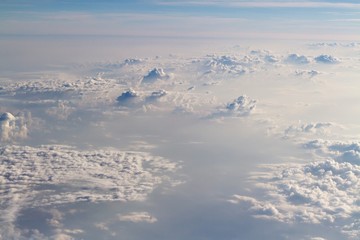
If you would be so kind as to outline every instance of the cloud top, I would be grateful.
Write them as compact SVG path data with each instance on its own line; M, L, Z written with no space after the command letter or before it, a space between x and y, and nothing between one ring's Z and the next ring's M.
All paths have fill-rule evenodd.
M320 55L314 58L314 59L317 63L332 64L340 63L340 60L330 55L324 54L322 55Z
M0 119L0 143L3 142L10 142L14 140L19 139L26 138L28 134L28 130L27 126L28 118L23 114L19 114L15 116L9 112L6 112L1 114Z
M255 182L255 186L263 190L266 193L260 198L256 198L239 195L235 195L228 201L234 204L238 204L248 211L256 217L276 220L281 222L290 223L296 223L327 224L342 229L343 233L350 236L360 237L357 227L356 217L360 212L360 180L359 143L353 143L318 141L313 141L306 144L307 149L320 150L328 158L324 161L322 157L318 160L310 163L276 164L263 165L264 170L256 173L253 173L251 179ZM343 224L347 222L353 222L349 224Z
M1 186L0 193L0 200L2 204L0 211L0 222L6 229L5 224L10 230L12 225L16 220L20 211L25 208L51 206L77 202L124 201L143 201L159 184L171 181L168 175L177 169L177 165L163 158L140 152L123 152L115 150L101 150L79 151L69 146L53 145L40 146L36 148L11 145L0 148L0 182ZM137 216L136 219L144 219L145 215Z

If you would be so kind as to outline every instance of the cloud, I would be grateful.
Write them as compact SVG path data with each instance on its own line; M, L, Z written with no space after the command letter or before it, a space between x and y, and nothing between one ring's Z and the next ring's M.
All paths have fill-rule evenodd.
M191 0L189 1L158 1L157 3L161 5L189 6L216 6L227 7L250 8L331 8L358 9L360 8L360 4L354 3L332 2L323 2L301 1L250 1L226 1L222 0L218 1L219 0L205 1L207 2L201 1L197 1Z
M147 96L146 99L147 102L153 102L167 95L168 94L167 91L166 91L162 89L161 89L157 91L153 91L150 95L151 96Z
M300 76L312 78L320 74L320 72L316 70L296 70L295 73L296 76Z
M288 63L294 64L298 64L302 65L303 64L307 64L311 62L309 58L303 55L299 55L294 53L293 54L289 54L285 60Z
M170 78L170 75L166 74L162 68L155 68L148 72L148 74L143 77L142 82L143 83L152 83L158 80L165 80Z
M135 91L133 89L129 89L125 91L116 99L119 104L128 104L135 101L135 99L139 97L139 94Z
M359 155L347 158L347 153L359 153L360 145L357 143L350 143L319 141L313 141L305 145L307 149L317 150L322 149L324 156L318 158L318 161L307 163L298 163L276 164L261 165L262 170L256 173L252 173L250 178L255 185L256 191L260 189L264 192L261 197L252 197L237 195L232 196L228 201L246 209L255 217L270 219L288 223L300 223L323 224L342 229L344 234L351 236L355 239L360 237L359 232L356 228L358 224L357 217L360 212L360 166ZM345 229L349 229L348 233Z
M118 215L119 220L121 221L137 223L145 222L146 223L153 223L157 222L157 219L149 214L148 212L132 212L130 213L125 215L121 214Z
M340 62L340 60L334 57L329 55L323 54L324 55L320 55L314 58L314 60L318 63L331 64L335 64Z
M144 62L144 61L143 59L133 58L129 58L124 60L124 65L134 65L139 64Z
M325 134L329 133L331 128L339 125L334 123L328 122L316 122L314 123L302 123L291 125L287 128L284 131L285 138L286 137L299 137L299 135L309 134L313 135L316 134L318 135Z
M279 212L275 206L273 204L269 203L264 203L259 201L254 198L246 196L237 195L233 195L232 197L228 202L235 204L241 204L241 206L247 209L252 214L257 217L267 219L265 218L272 219L276 219L279 217L281 217Z
M351 48L358 47L359 45L359 43L357 42L343 43L339 42L320 42L316 43L312 43L308 45L311 47L327 47L331 48L342 47Z
M259 60L256 58L249 56L244 56L243 58L239 58L234 56L225 55L219 56L214 55L212 56L208 56L212 58L208 60L207 60L205 64L206 69L207 67L207 72L220 73L221 73L244 74L250 72L253 65L257 64Z
M256 108L257 100L252 99L245 95L243 95L239 97L228 103L224 106L220 107L217 111L209 116L209 118L226 117L242 117L250 115L255 109Z
M4 229L3 233L11 235L11 229L14 229L13 225L22 209L33 208L78 202L125 201L143 201L158 185L171 181L167 175L177 169L177 165L163 158L140 152L123 152L115 150L102 150L80 151L68 146L52 145L41 146L36 148L11 145L0 148L0 181L1 185L0 198L3 207L0 211L0 221ZM61 216L54 211L49 223L55 225L60 224Z
M18 139L22 139L27 137L28 133L28 127L27 127L30 122L30 113L22 114L24 113L19 113L19 114L15 116L8 112L6 112L0 115L0 142L9 142Z
M307 142L303 146L304 148L312 150L316 150L317 153L323 156L330 156L335 159L339 162L345 163L349 163L355 165L360 166L360 142L354 142L332 141L328 141L319 139Z

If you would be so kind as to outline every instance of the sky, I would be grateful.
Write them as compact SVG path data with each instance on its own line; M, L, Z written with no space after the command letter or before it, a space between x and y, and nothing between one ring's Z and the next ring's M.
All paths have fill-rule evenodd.
M191 239L350 240L360 239L360 110L358 106L360 101L360 3L356 1L265 1L199 1L140 0L130 1L57 1L45 0L33 1L1 0L0 8L0 240L136 239Z
M360 5L355 1L152 1L56 1L47 1L1 1L2 22L0 30L2 35L99 35L134 36L189 37L237 38L241 37L256 38L288 38L295 39L299 38L314 39L324 38L335 33L337 38L341 40L356 38L356 30L359 26L359 15Z

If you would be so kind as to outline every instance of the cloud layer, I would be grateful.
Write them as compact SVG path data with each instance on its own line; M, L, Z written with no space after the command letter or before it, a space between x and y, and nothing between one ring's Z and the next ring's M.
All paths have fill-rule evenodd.
M313 149L320 150L327 156L327 160L320 160L309 163L279 164L267 165L260 166L265 170L252 174L251 178L257 188L261 189L265 192L262 198L256 198L239 195L235 195L228 201L248 209L253 216L266 219L271 219L287 223L300 223L323 224L328 225L342 229L344 234L355 239L359 237L358 224L357 217L360 212L360 172L359 143L353 143L335 142L321 141L313 141L305 144L307 149Z
M52 145L42 146L37 148L14 146L0 147L0 181L1 185L0 198L2 203L0 218L3 228L8 225L8 229L11 229L12 223L17 219L19 212L23 209L79 202L122 201L142 201L160 184L169 180L168 174L176 170L178 165L162 158L139 152L122 152L114 150L102 150L80 151L68 146Z

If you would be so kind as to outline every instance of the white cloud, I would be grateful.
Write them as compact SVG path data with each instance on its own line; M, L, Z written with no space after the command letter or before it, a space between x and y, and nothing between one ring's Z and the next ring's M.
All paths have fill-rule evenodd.
M226 104L226 105L221 107L215 112L210 115L209 118L228 117L242 117L250 115L255 109L256 108L257 100L252 99L245 95L243 95Z
M342 127L339 125L334 123L328 122L321 122L307 123L303 123L299 122L299 124L297 124L291 125L284 130L284 133L285 137L298 137L301 135L307 134L311 134L311 136L316 135L324 135L330 133L331 129L332 128L337 127L335 126Z
M295 73L296 76L300 76L312 78L320 74L320 72L316 70L296 70Z
M9 142L18 139L22 139L27 137L28 133L28 125L30 122L30 113L22 114L24 113L19 113L19 114L15 116L8 112L6 112L0 115L0 142Z
M252 55L246 55L241 57L226 55L219 56L215 55L209 55L210 59L206 59L205 64L205 68L207 73L213 73L217 74L221 73L236 74L243 74L253 72L256 65L263 63L263 61L254 54Z
M148 74L143 77L142 82L143 83L152 83L158 80L165 80L170 78L170 75L164 72L165 71L161 68L155 68L148 72Z
M134 102L137 97L139 97L139 94L135 91L133 89L129 89L125 91L116 99L119 104L126 104L124 105Z
M343 230L343 233L356 239L360 236L355 227L358 223L356 217L360 212L360 166L359 155L355 156L359 151L360 145L356 143L333 143L325 141L315 141L304 145L309 149L317 149L321 148L327 159L323 161L320 157L318 161L309 163L277 164L261 165L264 170L251 174L251 178L256 187L265 193L259 198L235 195L228 202L245 207L253 215L257 217L271 219L287 223L300 223L323 224L350 230L349 231ZM348 158L347 153L355 154Z
M319 42L317 43L312 43L308 45L311 47L325 47L332 48L339 47L354 48L359 46L359 43L357 42L344 43L340 42Z
M0 194L0 199L4 208L0 209L0 221L5 230L1 233L12 235L13 224L16 220L20 211L27 208L49 206L85 201L97 202L102 201L142 201L161 183L171 181L167 174L176 170L178 165L162 158L139 152L122 152L114 150L102 150L80 151L67 146L54 145L42 146L37 148L14 146L0 147L0 181L1 185ZM62 215L57 212L53 212L49 224L60 226Z
M231 199L227 200L231 203L236 204L241 204L241 206L245 208L255 216L258 217L266 219L267 218L272 219L276 219L282 216L274 205L270 203L267 203L261 202L252 197L237 195L233 195Z
M311 60L307 57L303 55L299 55L294 53L293 54L289 54L286 59L285 61L288 63L294 64L298 64L302 65L303 64L307 64L311 62Z
M310 1L250 1L228 1L220 0L205 1L207 2L201 1L195 1L191 0L189 1L158 1L158 4L164 5L193 6L210 6L233 7L245 8L249 7L254 8L254 7L259 8L343 8L358 9L360 8L360 4L354 3L332 2L322 2L318 1L314 2Z
M323 54L324 55L320 55L314 58L315 61L319 63L330 64L335 64L340 62L340 60L334 57L329 55Z
M317 153L325 157L330 156L340 162L348 163L360 166L360 143L351 141L347 142L339 141L328 141L320 139L316 140L310 141L302 145L307 149L316 150Z
M138 223L142 222L149 223L154 223L158 220L147 212L131 212L131 213L123 215L124 214L119 214L118 217L120 221L131 222Z

